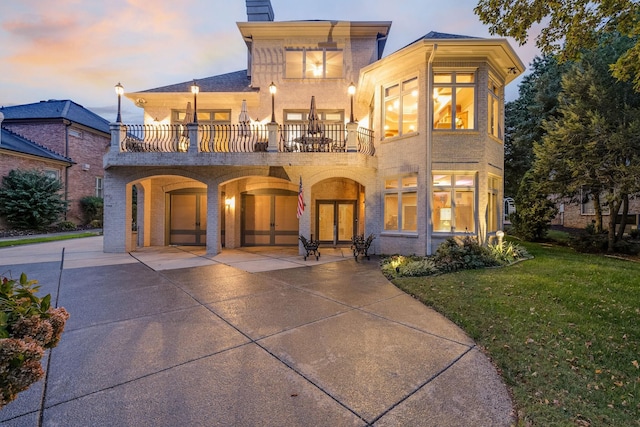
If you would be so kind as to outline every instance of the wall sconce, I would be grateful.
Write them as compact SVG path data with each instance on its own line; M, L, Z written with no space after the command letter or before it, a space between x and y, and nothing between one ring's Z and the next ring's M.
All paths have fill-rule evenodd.
M117 114L116 123L121 123L121 96L123 95L124 91L124 89L120 82L115 86L115 91L117 95L118 99Z
M198 123L197 102L197 95L199 92L199 86L194 78L192 85L191 86L191 92L193 93L194 97L194 116L193 123L196 124Z
M276 85L272 82L269 86L269 90L271 95L272 105L272 110L271 123L276 123L275 116L275 108L274 110L275 103L274 98L275 100L276 89L277 91Z
M354 123L353 106L353 98L356 91L356 87L352 81L348 88L348 93L350 96L350 123Z
M235 205L235 197L231 197L229 198L225 198L225 207L229 209L233 209Z

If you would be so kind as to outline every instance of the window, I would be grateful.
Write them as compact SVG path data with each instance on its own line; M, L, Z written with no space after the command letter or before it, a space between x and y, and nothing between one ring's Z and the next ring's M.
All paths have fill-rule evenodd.
M324 123L344 123L344 110L318 110L317 113L319 120ZM308 121L309 109L305 110L284 110L284 120L285 124L292 124L305 123Z
M418 113L418 79L416 77L384 88L384 137L387 138L410 133L417 131Z
M417 232L418 215L417 210L417 175L387 179L385 182L384 199L384 231L406 232L413 233Z
M231 124L231 110L198 110L197 114L198 116L198 124ZM172 116L172 123L184 123L186 114L186 110L174 110Z
M285 78L292 78L320 79L324 78L343 78L343 50L335 48L287 48L285 51Z
M59 170L49 169L45 169L44 171L43 169L43 174L49 178L56 180L59 180L60 178L60 172Z
M82 131L73 128L69 128L68 134L71 136L78 138L82 138L83 134L82 135Z
M474 206L475 194L475 179L473 174L433 174L433 232L475 232Z
M500 178L493 176L489 176L488 181L488 195L487 218L487 232L494 232L498 230L498 225L499 209L498 198L501 188L501 182Z
M433 111L434 116L433 118L434 128L439 129L475 129L475 72L436 72L434 75L434 91L433 98L434 106Z
M104 198L103 197L103 178L101 177L96 177L95 180L95 193L96 197Z
M595 215L595 206L593 197L594 197L593 193L589 190L585 188L581 188L580 192L581 194L581 215ZM599 201L600 201L601 211L603 215L610 215L610 210L608 205L604 206L606 202L602 196L600 196Z
M502 139L503 134L501 126L499 102L501 98L501 87L491 78L489 78L488 95L488 133L497 138Z

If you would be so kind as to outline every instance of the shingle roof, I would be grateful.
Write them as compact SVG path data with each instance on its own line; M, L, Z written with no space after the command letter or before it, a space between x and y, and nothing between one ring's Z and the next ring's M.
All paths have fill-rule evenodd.
M251 87L250 86L250 79L247 74L247 69L200 79L196 80L200 88L200 92L251 92L259 90ZM190 92L193 80L189 81L142 91L139 93Z
M469 36L445 33L436 32L432 31L428 33L405 46L402 49L413 44L422 40L429 40L462 39L478 39L478 37Z
M3 149L11 151L35 156L51 160L54 160L69 163L75 163L69 158L57 153L6 129L2 128L0 130L0 149Z
M91 111L72 101L68 100L49 100L36 103L4 107L0 107L0 111L4 114L5 121L14 120L55 119L66 119L72 122L106 133L110 133L109 122Z

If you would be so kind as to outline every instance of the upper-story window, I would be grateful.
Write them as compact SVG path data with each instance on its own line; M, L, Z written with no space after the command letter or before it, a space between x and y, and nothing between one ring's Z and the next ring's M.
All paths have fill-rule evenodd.
M384 107L383 111L384 137L387 138L410 133L417 131L418 119L418 77L409 79L384 88Z
M231 124L231 110L198 110L198 124ZM185 123L186 110L174 110L172 117L172 123Z
M291 78L321 79L338 78L343 78L343 50L335 48L286 48L285 53L285 58L286 62L285 69L285 78Z
M488 89L488 133L497 138L502 139L503 135L501 126L500 107L501 92L502 88L493 78L489 78Z
M433 121L435 129L475 129L475 72L461 71L455 71L453 72L438 72L434 73L434 91L433 98L434 106L433 110L434 114Z

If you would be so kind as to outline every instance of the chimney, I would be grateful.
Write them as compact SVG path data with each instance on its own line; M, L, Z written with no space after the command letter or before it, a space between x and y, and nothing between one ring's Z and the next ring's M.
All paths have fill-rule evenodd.
M274 21L274 14L270 0L246 0L247 18L249 22L258 21Z

